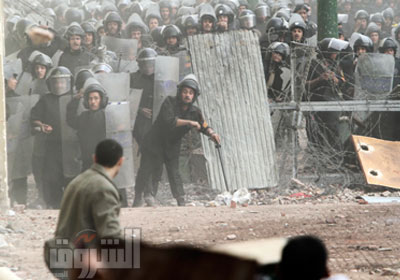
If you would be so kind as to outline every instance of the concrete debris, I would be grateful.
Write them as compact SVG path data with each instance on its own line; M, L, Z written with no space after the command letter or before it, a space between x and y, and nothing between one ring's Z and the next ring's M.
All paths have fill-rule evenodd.
M0 248L5 248L9 247L9 244L8 244L3 236L0 236Z

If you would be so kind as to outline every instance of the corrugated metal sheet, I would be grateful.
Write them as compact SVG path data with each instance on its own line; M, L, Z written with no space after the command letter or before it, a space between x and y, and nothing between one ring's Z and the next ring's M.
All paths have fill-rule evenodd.
M208 122L222 137L222 155L230 191L241 188L255 189L277 186L278 178L275 157L275 146L267 98L267 92L258 38L254 33L247 31L234 31L218 34L207 34L188 37L187 43L192 58L193 70L199 80L201 88L201 95L199 99L199 104ZM208 171L209 181L213 189L224 190L225 186L219 159L214 144L203 137L203 146L208 165Z

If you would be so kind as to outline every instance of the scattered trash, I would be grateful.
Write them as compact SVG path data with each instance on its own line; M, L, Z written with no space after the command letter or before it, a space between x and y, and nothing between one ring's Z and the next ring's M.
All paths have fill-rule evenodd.
M296 193L289 196L292 198L309 198L313 196L309 195L308 195L302 192L298 192L300 193Z
M8 210L7 213L8 216L15 216L16 214L16 212L12 210Z
M357 197L362 200L369 204L380 203L400 203L400 197L390 197L386 196L388 194L382 193L383 196L385 196L387 197L381 197L365 196Z
M234 240L238 237L234 234L230 234L227 236L227 240Z

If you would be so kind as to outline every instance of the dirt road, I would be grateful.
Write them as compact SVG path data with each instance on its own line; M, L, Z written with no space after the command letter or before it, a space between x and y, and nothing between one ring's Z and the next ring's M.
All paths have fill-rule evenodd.
M395 276L395 270L400 269L400 205L359 205L355 203L338 204L288 205L238 207L234 209L226 207L168 207L129 209L122 209L121 220L124 227L142 228L142 239L156 244L177 243L186 243L201 247L222 243L272 237L287 237L303 234L316 234L325 241L330 253L330 269L336 273L345 273L353 279L400 279L399 275ZM15 215L0 215L0 226L12 228L0 235L9 245L0 249L0 266L12 267L17 274L24 279L52 279L43 264L42 247L44 240L51 237L55 228L58 211L52 210L26 210L21 212L16 211ZM227 236L233 234L237 236L235 240L227 240Z

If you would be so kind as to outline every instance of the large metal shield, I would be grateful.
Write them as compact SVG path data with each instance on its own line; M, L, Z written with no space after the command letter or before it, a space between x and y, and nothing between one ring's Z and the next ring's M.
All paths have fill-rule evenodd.
M95 78L99 81L105 90L109 98L109 102L116 101L126 101L129 99L130 87L130 78L129 73L99 73L95 74Z
M63 172L65 177L74 177L80 173L82 164L81 159L80 146L78 138L75 130L68 125L66 121L67 109L67 105L72 100L72 96L68 94L59 97L60 115L61 129L62 151Z
M192 73L192 70L191 59L188 52L186 50L183 50L171 55L174 57L177 57L179 60L179 80L181 80L187 75Z
M10 115L7 121L7 142L8 164L9 180L26 177L30 173L32 168L31 164L32 160L33 144L33 137L31 133L30 118L30 114L31 108L35 105L39 98L38 94L31 96L25 96L11 97L6 99L8 110Z
M102 37L102 43L108 48L106 49L113 52L117 55L118 63L116 72L127 72L128 70L137 69L136 63L137 47L138 41L135 39L124 39L107 36Z
M106 132L107 138L113 139L117 141L121 144L124 149L124 162L117 176L114 180L118 188L123 188L132 187L134 184L134 168L133 161L132 138L130 116L130 105L128 101L123 101L121 102L110 102L105 109L106 123Z
M175 96L177 89L177 85L179 81L179 59L175 57L157 56L155 63L155 76L153 108L153 123L157 117L164 99L168 96Z

